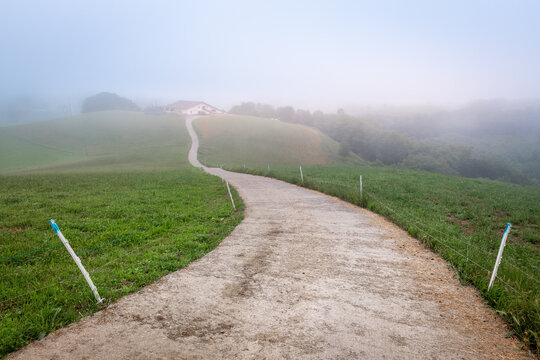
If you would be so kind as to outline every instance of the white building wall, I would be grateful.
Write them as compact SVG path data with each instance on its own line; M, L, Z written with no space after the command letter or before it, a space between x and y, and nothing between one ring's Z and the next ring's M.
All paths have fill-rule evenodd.
M204 103L200 103L190 108L182 110L182 109L171 107L166 107L165 112L178 114L181 115L188 115L211 114L220 114L224 113L224 112L210 105Z
M201 112L206 113L204 114L211 113L203 108L207 107L203 104L199 104L191 108L184 110L184 114L189 115L197 115Z

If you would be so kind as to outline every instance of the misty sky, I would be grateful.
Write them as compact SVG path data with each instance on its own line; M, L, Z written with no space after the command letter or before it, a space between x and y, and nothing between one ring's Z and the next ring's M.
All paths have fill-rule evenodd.
M540 98L540 1L304 1L96 1L50 1L2 0L0 4L0 97L27 94L82 97L101 91L111 91L131 98L161 101L168 99L202 100L226 108L241 101L254 101L311 108L334 109L338 107L390 104L457 104L474 99L495 98Z

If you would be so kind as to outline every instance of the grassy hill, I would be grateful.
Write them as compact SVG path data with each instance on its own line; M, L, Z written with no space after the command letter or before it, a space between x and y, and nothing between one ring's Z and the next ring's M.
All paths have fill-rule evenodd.
M214 248L242 219L242 200L233 192L239 211L233 211L225 185L220 180L190 166L187 161L187 153L191 143L183 118L175 116L152 116L134 112L101 112L31 124L1 128L0 142L0 276L0 357L100 309L121 297L139 289L166 274L185 266ZM98 305L77 267L49 225L48 219L54 219L87 269L105 302Z
M208 164L221 164L244 163L248 166L274 166L320 164L327 164L346 160L339 156L339 144L318 130L302 125L288 123L275 119L238 115L223 115L225 116L199 118L195 122L195 128L200 138L199 158L202 162ZM353 161L358 159L350 158L347 161Z
M303 164L305 186L336 196L384 215L444 257L456 268L463 282L476 286L494 308L512 324L515 332L524 342L536 346L540 324L539 302L540 264L540 188L533 186L526 186L482 179L473 179L397 168L339 164L338 145L317 131L307 127L266 119L235 115L217 118L202 118L197 121L197 129L202 138L202 159L210 164L220 163L233 170L270 176L301 185L298 165ZM503 231L507 222L513 225L495 286L491 291L487 289ZM359 192L359 175L363 175L364 189L363 197ZM298 157L304 153L316 154L311 159ZM266 170L268 161L271 165L271 171ZM312 164L318 162L323 165L307 165Z
M108 112L97 112L25 125L4 127L0 135L0 173L5 172L46 170L47 171L105 170L118 169L170 168L187 163L187 157L182 156L189 150L190 140L182 117L170 115L149 115L138 112L110 111Z

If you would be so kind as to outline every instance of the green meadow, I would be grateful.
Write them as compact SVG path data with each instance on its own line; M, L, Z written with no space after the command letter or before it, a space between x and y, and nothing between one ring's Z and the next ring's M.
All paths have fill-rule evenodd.
M329 164L341 161L359 161L357 157L342 158L339 154L339 144L318 130L303 125L287 123L280 120L238 115L225 115L212 117L199 118L193 123L200 139L199 159L210 165L227 165L234 161L259 166L292 165L300 163L305 164Z
M220 179L206 174L186 163L190 141L183 118L174 116L154 116L128 112L101 112L21 126L3 128L0 143L2 154L0 161L0 226L0 356L4 356L32 341L88 315L203 256L212 249L241 221L243 205L237 193L232 190L238 210L233 212L226 188ZM77 267L48 223L48 219L54 219L89 272L104 302L97 305L92 293ZM2 151L13 146L12 153Z
M238 152L219 135L214 137L202 137L201 149L206 152L202 158L209 164L223 163L227 169L272 177L317 190L335 196L383 215L424 243L427 247L440 254L457 270L463 283L474 285L494 309L510 323L513 329L508 335L515 334L534 349L537 345L540 328L540 188L482 179L471 179L425 172L387 167L352 165L358 159L333 157L333 164L311 165L298 159L296 149L283 144L273 158L269 171L267 148L273 140L272 136L258 137L257 141L243 143L245 153ZM503 232L508 221L513 225L494 287L491 291L487 289ZM275 120L267 120L268 127L265 131L265 120L259 117L255 126L258 133L272 134ZM363 178L363 193L360 195L359 180L361 174ZM302 185L299 168L301 164L305 181ZM246 153L252 157L252 161L246 161ZM205 119L210 124L214 119ZM297 162L291 167L292 160Z
M508 320L514 330L508 335L515 334L526 344L536 349L540 328L540 188L481 179L469 179L417 171L380 167L340 165L302 166L305 184L302 184L298 167L274 167L269 171L263 167L244 168L238 165L231 170L272 177L329 194L381 214L424 243L427 247L440 254L457 270L463 283L474 285L499 314ZM503 233L508 221L512 226L494 287L488 292L488 285ZM360 196L359 181L360 174L363 180L363 192Z

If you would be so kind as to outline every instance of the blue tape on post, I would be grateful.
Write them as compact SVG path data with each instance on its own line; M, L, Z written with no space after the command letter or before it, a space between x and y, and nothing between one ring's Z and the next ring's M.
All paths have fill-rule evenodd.
M53 221L55 220L49 220L49 222L54 231L57 233L59 232L59 228L57 224Z
M511 223L507 223L506 226L505 232L508 231L508 230L511 225Z

